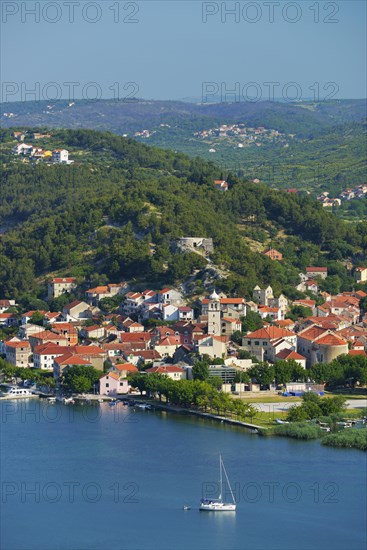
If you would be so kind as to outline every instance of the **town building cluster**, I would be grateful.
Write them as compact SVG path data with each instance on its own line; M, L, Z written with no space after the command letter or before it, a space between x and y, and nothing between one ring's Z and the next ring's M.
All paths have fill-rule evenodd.
M292 133L287 136L274 129L268 129L262 126L258 127L248 127L243 123L238 124L232 124L222 125L217 128L212 128L196 132L192 135L200 139L221 138L231 141L235 141L238 148L247 147L253 145L260 146L263 144L274 140L287 142L288 139L294 137Z
M71 164L75 161L69 159L69 151L64 149L44 150L43 148L30 144L24 142L27 136L27 134L23 132L13 132L13 137L15 137L18 142L12 149L12 153L17 156L21 156L36 161L40 161L57 164ZM30 136L32 140L51 138L50 134L34 133Z
M327 207L340 206L343 201L348 201L354 199L364 199L367 195L367 184L365 183L352 188L348 188L342 191L338 197L333 198L329 196L331 194L328 192L322 192L317 196L317 200L321 203L323 207Z
M231 297L215 291L190 306L180 290L174 288L134 290L125 282L88 288L83 297L78 290L76 277L54 277L48 283L48 299L52 300L66 293L76 292L80 298L65 305L61 311L28 311L15 313L17 305L14 299L0 299L0 326L17 328L16 333L0 343L0 351L13 366L35 368L54 373L54 378L59 379L67 368L74 365L92 366L101 371L99 390L102 395L115 395L129 392L128 375L137 372L149 363L146 373L159 373L174 379L191 378L194 361L205 355L213 360L223 359L225 363L212 365L210 373L226 381L233 380L236 372L250 368L255 361L274 363L280 360L294 360L307 369L318 363L328 363L342 354L367 356L367 316L361 311L360 302L367 294L361 290L340 293L334 296L313 290L314 277L327 278L327 269L323 267L308 267L302 277L304 288L315 294L315 299L305 298L291 301L282 294L275 296L272 287L255 286L251 301L241 297ZM242 323L250 312L258 314L263 326L256 331L243 332ZM293 320L286 315L295 306L309 309L310 315ZM103 310L103 300L107 298L117 298L118 307L111 314ZM364 283L367 279L367 266L355 269L356 280ZM247 351L247 359L240 359L241 351ZM317 297L324 298L321 305Z

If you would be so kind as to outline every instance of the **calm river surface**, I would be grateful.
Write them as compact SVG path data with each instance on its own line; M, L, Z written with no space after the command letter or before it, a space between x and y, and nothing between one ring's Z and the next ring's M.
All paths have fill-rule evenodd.
M323 447L317 442L299 442L281 438L263 438L241 429L191 417L160 412L134 410L119 403L115 408L105 404L91 406L51 404L41 401L0 402L1 426L1 550L190 550L289 550L364 550L366 546L366 454L360 451L344 450ZM220 452L223 458L238 504L236 513L199 513L198 504L204 492L214 497L218 486ZM192 508L183 512L183 504Z

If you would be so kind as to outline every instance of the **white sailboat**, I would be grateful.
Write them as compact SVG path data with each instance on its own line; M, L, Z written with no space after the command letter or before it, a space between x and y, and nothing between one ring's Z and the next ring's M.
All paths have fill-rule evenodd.
M221 455L220 456L220 480L219 495L217 499L207 498L202 498L200 502L200 510L205 511L236 511L236 504L232 489L227 475ZM232 502L223 502L223 471L232 497Z

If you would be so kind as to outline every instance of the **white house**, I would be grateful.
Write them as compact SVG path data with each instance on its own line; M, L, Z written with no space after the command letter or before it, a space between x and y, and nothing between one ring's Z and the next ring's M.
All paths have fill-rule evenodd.
M52 151L52 162L59 163L68 163L68 151L63 149L59 150L56 150Z

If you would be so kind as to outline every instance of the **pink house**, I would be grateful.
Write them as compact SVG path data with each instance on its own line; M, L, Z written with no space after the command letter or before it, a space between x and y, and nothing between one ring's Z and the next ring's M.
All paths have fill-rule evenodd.
M116 397L117 395L124 394L128 393L128 383L126 379L121 380L118 374L114 372L110 372L105 375L99 380L100 387L99 392L100 395L104 395Z

